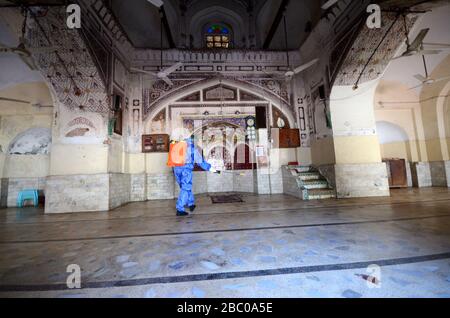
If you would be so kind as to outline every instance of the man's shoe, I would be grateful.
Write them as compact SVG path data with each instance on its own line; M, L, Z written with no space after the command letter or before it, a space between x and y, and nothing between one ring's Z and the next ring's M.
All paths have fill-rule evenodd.
M197 205L191 205L193 206L189 206L190 213L191 212L193 212L195 210L196 206Z
M190 214L184 211L177 211L176 215L179 216L187 216Z

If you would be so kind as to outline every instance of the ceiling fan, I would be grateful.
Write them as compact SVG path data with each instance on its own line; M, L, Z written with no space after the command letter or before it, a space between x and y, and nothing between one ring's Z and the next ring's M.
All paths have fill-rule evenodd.
M285 46L288 70L283 74L286 80L289 81L293 78L293 76L302 72L306 70L317 63L319 60L319 58L314 59L304 64L294 68L290 65L289 51L288 46L287 26L286 15L284 15L284 26L285 42Z
M161 35L160 39L161 61L161 70L157 73L149 71L139 69L135 68L131 68L131 70L136 72L155 77L164 81L167 85L172 86L173 86L173 83L168 76L182 66L184 64L181 62L179 62L165 69L163 69L163 58L162 54L163 50L163 26L162 17L161 19ZM161 8L164 4L162 0L148 0L148 2L159 8Z
M48 52L55 51L55 49L50 47L44 48L35 48L31 49L26 47L21 37L19 45L16 47L10 47L3 45L5 44L0 43L0 53L12 53L17 55L30 69L34 71L38 69L32 57L32 53L43 53Z
M37 70L37 66L36 66L32 57L32 53L26 48L24 43L21 37L19 45L16 47L8 47L0 43L0 53L12 53L18 55L23 62L32 70Z
M17 99L8 98L4 97L0 97L0 101L6 101L19 103L28 104L31 102L28 101Z
M318 58L311 60L311 61L299 66L295 68L290 68L285 74L286 77L288 78L292 78L293 76L302 72L309 68L318 62L320 60Z
M427 67L424 54L422 56L425 74L425 76L418 74L414 75L414 79L415 78L421 82L421 84L410 88L409 90L412 90L421 87L425 85L429 85L440 82L446 80L450 79L450 76L447 76L439 78L434 79L429 76Z
M157 73L149 71L147 71L135 68L131 68L131 70L137 72L152 76L160 79L164 81L167 85L172 86L173 86L173 83L168 76L169 75L174 72L181 66L184 64L180 62L177 63Z
M400 58L412 56L417 55L433 55L438 54L442 52L440 49L450 48L450 44L430 43L424 43L423 41L430 29L426 28L421 30L412 43L410 43L408 37L406 37L406 47L407 45L406 51L399 56L392 59L395 60ZM433 46L430 48L425 48L425 46Z
M18 103L27 104L31 104L31 106L40 108L41 107L53 107L53 105L43 105L39 103L33 103L29 101L17 99L2 97L0 97L0 101L5 101Z
M0 53L12 53L17 55L32 71L37 70L37 67L32 57L32 53L42 53L51 51L55 51L55 48L50 47L44 48L27 48L25 41L25 34L27 19L28 15L26 10L25 15L22 26L22 33L20 37L18 46L14 47L10 47L3 45L5 44L0 43Z

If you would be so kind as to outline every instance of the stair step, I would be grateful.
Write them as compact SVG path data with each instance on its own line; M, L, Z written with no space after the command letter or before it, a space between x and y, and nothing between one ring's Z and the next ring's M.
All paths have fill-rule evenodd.
M302 173L307 172L314 171L314 168L310 166L288 166L289 169L294 170L298 173Z
M297 184L303 200L316 200L336 198L336 194L334 189L330 188L328 181L324 178L320 172L312 166L307 166L291 165L287 166L287 170L296 178Z
M316 189L312 190L309 190L308 193L308 200L315 200L326 199L335 198L336 196L335 191L332 189Z
M311 180L323 180L323 177L319 174L321 173L315 172L303 172L298 174L298 178L304 181Z
M329 186L327 181L325 180L310 180L304 181L300 180L299 185L302 189L308 189L306 190L317 189L329 189Z

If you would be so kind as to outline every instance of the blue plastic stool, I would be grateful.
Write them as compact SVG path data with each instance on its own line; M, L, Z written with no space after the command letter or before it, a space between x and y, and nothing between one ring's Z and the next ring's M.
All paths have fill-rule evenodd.
M36 208L38 205L38 190L32 189L27 189L19 192L17 199L17 206L20 208L24 207L23 206L23 202L26 200L33 200L33 203Z

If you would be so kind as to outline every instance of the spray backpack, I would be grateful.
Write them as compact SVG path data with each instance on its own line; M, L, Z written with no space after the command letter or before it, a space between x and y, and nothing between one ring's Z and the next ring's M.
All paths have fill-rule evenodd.
M186 162L187 146L187 142L183 141L178 141L180 142L172 142L169 147L169 150L167 166L171 167L175 167L184 166Z

